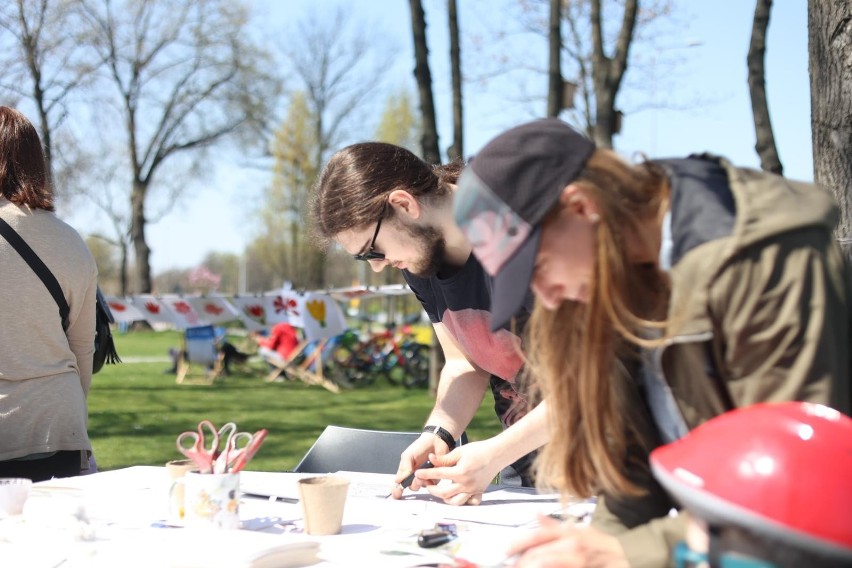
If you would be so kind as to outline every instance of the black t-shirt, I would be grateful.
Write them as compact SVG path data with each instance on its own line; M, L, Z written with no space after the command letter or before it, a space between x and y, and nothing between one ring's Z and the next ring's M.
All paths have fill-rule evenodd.
M447 277L421 278L403 270L406 281L422 304L432 323L442 323L473 363L491 375L491 387L495 402L495 411L505 427L514 423L529 411L525 397L520 394L518 382L523 363L520 351L521 338L507 328L491 333L490 328L490 306L494 280L484 270L476 258L471 254L466 263ZM532 306L532 295L528 294L524 305L516 318L515 327L520 334Z

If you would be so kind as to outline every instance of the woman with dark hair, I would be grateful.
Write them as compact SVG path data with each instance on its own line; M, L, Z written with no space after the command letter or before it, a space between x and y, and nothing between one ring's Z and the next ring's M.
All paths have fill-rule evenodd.
M56 301L40 278L5 237L0 238L0 399L0 477L23 477L38 481L55 477L71 477L88 468L88 455L92 450L87 431L87 395L91 381L94 347L97 270L93 257L77 232L56 217L41 144L36 130L23 114L0 105L0 217L32 250L57 280L69 308L67 320L63 322Z
M518 335L510 323L492 332L488 312L492 291L491 279L472 255L470 244L452 220L452 197L462 162L432 167L406 149L389 144L372 142L352 145L337 152L326 165L317 184L312 213L317 232L324 245L334 240L357 260L366 261L377 272L387 267L399 268L429 316L446 359L441 375L435 405L425 424L422 436L402 454L396 482L400 482L428 459L436 468L418 470L411 486L415 491L422 486L451 504L479 503L480 495L499 472L501 483L532 486L529 470L533 451L547 441L542 409L530 409L520 381L523 363ZM490 387L504 431L491 439L455 447ZM512 314L526 318L532 295ZM404 489L398 485L392 492L399 499ZM436 485L436 479L450 479L452 483Z
M528 123L509 130L488 143L460 177L453 213L486 270L495 277L494 323L499 325L531 288L537 298L527 334L531 370L548 402L551 439L537 462L537 481L578 498L600 493L591 529L580 530L548 524L512 550L523 554L517 566L669 566L672 546L684 536L684 518L669 513L676 505L650 475L648 453L659 444L671 442L724 411L758 402L796 400L825 404L850 412L850 274L832 234L839 213L829 194L816 188L764 172L734 167L724 159L704 155L630 165L610 150L601 149L563 122L553 119Z

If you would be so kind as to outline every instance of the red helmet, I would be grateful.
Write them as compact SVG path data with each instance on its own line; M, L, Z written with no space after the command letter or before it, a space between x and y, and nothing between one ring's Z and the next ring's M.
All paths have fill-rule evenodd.
M712 525L742 527L804 549L852 560L852 419L829 407L803 402L760 404L732 411L708 421L680 440L652 451L650 459L653 472L660 483L685 507Z

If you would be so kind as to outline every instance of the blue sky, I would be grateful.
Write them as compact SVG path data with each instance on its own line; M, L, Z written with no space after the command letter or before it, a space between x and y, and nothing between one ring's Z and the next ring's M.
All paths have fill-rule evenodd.
M692 1L675 0L675 14L660 31L633 54L645 62L631 70L618 105L626 112L622 134L615 138L616 149L628 158L639 151L651 157L685 155L692 152L710 151L726 156L739 165L758 167L745 61L751 31L754 3L737 0ZM269 175L240 167L246 160L231 148L218 157L215 172L193 189L166 218L147 227L153 271L196 266L210 250L239 253L256 233L255 211ZM813 179L807 41L807 3L803 0L787 0L773 5L767 44L767 92L776 140L786 176L805 180ZM517 103L517 83L508 75L492 81L465 85L465 154L475 154L493 135L544 112L544 103ZM408 3L403 0L350 1L354 23L381 32L375 34L397 54L384 82L392 90L408 87L416 97L411 71L413 64ZM444 0L423 0L426 12L441 148L449 146L451 136L448 49ZM280 30L292 25L309 8L322 14L340 4L333 0L256 0L253 5L267 28ZM506 25L505 13L497 9L484 12L482 6L498 6L503 1L459 0L461 28L485 37L493 29ZM507 40L509 49L544 66L546 45L527 37ZM463 44L464 56L474 71L490 63L471 46ZM66 218L84 234L97 222L80 214ZM351 132L345 143L372 138L373 125ZM541 76L541 89L547 77Z

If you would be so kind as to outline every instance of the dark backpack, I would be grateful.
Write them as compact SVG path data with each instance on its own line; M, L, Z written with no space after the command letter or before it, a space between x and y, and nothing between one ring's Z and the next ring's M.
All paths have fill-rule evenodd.
M115 364L121 362L116 350L111 332L110 324L114 323L114 319L110 308L98 286L96 296L95 351L94 350L92 373L94 374L100 371L104 364Z

